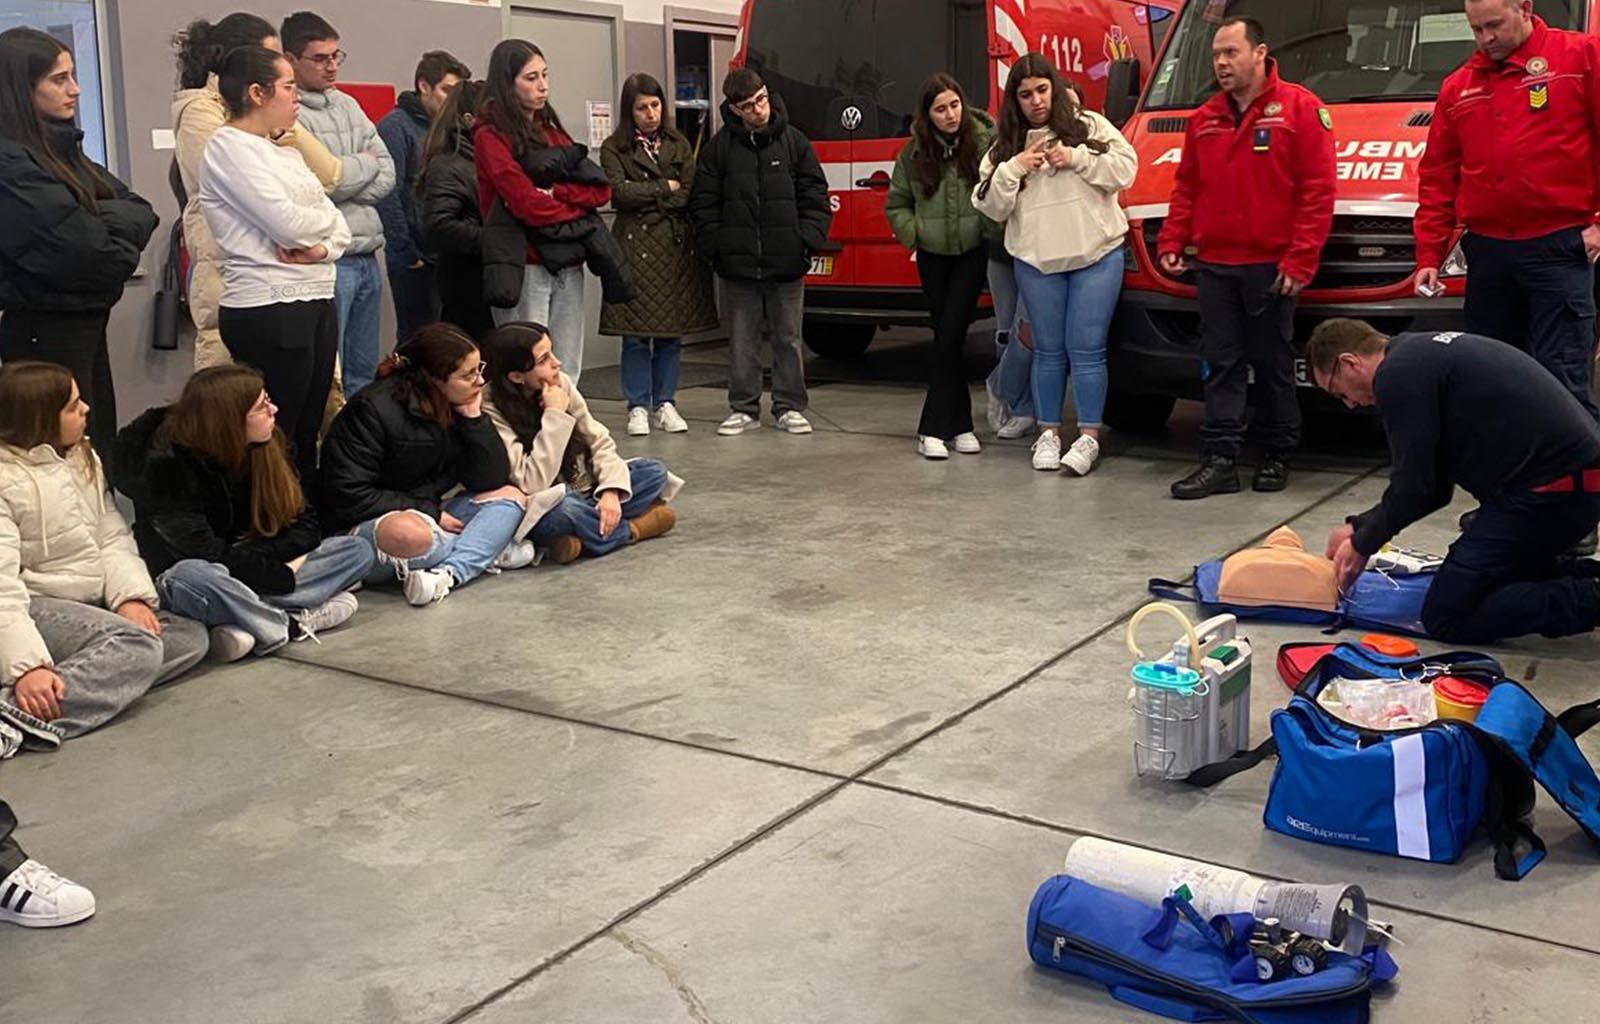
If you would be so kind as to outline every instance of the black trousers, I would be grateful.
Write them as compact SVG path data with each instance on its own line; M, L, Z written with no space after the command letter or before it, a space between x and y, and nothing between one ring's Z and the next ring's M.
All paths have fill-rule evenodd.
M0 799L0 880L17 869L28 857L17 843L13 836L17 823L15 814L6 802Z
M89 405L88 432L93 446L103 459L107 458L118 426L114 384L107 345L108 311L77 313L23 311L6 311L0 318L0 363L22 360L40 360L55 363L68 369L77 381L81 396Z
M987 249L982 246L957 256L938 255L919 248L917 252L917 265L922 287L929 307L934 329L934 348L930 364L929 383L918 429L919 435L948 440L973 430L971 399L963 368L963 355L968 327L986 279L987 267Z
M1464 316L1466 331L1502 340L1530 354L1568 388L1593 418L1600 415L1589 391L1594 367L1596 310L1593 267L1588 260L1580 228L1574 227L1533 239L1510 242L1467 233L1461 244L1468 263Z
M263 376L266 391L278 407L277 423L291 443L303 486L310 492L316 487L317 437L331 385L339 338L338 314L334 301L330 299L281 303L251 308L220 308L219 326L222 339L235 362L256 368Z
M481 260L475 257L452 254L443 254L434 269L435 283L441 303L440 321L457 325L479 342L494 326L491 310L483 295L483 273Z
M420 268L402 267L388 269L388 275L397 323L397 341L402 344L421 328L440 320L440 305L436 290L433 267L426 264Z
M1423 624L1432 639L1452 643L1482 643L1536 633L1552 638L1586 633L1600 625L1600 562L1566 559L1564 554L1600 522L1600 496L1580 493L1554 494L1521 493L1483 502L1477 514L1454 543L1430 587L1422 611Z
M1294 370L1295 351L1293 345L1295 299L1277 294L1273 286L1279 270L1272 264L1233 266L1203 263L1197 266L1201 332L1201 352L1204 363L1205 422L1200 433L1205 454L1236 458L1245 436L1247 406L1256 405L1255 425L1260 441L1269 450L1288 454L1299 446L1301 421Z

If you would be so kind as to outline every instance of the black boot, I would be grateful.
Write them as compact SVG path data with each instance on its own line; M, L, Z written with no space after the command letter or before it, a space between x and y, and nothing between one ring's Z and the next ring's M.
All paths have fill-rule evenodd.
M1286 488L1288 481L1288 453L1269 451L1264 456L1253 477L1252 489L1257 492L1279 492Z
M1588 534L1570 549L1567 553L1570 557L1581 559L1588 559L1595 555L1598 547L1600 547L1600 532L1595 529L1591 529Z
M1171 493L1174 498L1181 500L1201 499L1216 494L1228 494L1240 492L1241 487L1235 460L1221 455L1206 455L1198 469L1183 479L1172 484Z

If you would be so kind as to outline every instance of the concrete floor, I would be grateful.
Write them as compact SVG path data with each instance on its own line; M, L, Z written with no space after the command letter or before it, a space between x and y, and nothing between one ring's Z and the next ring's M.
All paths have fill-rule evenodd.
M1496 882L1482 845L1453 867L1361 856L1265 833L1260 824L1265 768L1206 793L1134 780L1122 627L1153 575L1173 576L1291 521L1317 546L1331 525L1380 494L1385 470L1362 448L1312 455L1287 492L1172 504L1164 488L1189 465L1196 410L1187 408L1166 440L1110 438L1104 464L1086 481L1030 472L1021 442L937 465L915 458L909 438L921 392L887 385L829 385L814 391L815 436L714 437L723 395L707 388L681 394L691 434L620 440L626 454L662 455L687 480L676 534L607 559L488 578L425 611L368 591L353 627L262 662L202 672L150 697L122 720L51 755L26 755L0 768L0 790L18 811L27 848L97 892L99 916L61 932L0 931L0 1020L78 1024L287 1022L812 1024L816 1022L1143 1021L1097 990L1033 970L1022 943L1026 903L1077 834L1102 835L1287 878L1360 881L1400 926L1402 985L1378 1005L1379 1020L1599 1021L1600 924L1590 914L1600 853L1542 798L1539 820L1551 857L1523 883ZM1595 696L1598 642L1523 641L1498 652L1555 707ZM1277 644L1316 631L1255 625L1255 735L1286 696L1270 667ZM1406 540L1440 549L1461 506L1414 529ZM600 401L599 412L620 428L621 404Z

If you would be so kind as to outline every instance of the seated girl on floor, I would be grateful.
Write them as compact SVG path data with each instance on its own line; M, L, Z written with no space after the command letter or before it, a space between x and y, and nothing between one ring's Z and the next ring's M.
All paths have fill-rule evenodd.
M0 366L0 760L24 746L51 749L110 720L154 686L186 671L206 654L206 633L200 624L158 608L157 589L106 487L104 469L85 438L88 408L70 371L49 362L13 361Z
M570 563L584 553L597 557L629 544L666 534L676 524L675 512L666 504L684 483L655 458L622 459L607 428L589 413L587 404L555 355L549 329L536 323L510 323L494 329L484 339L490 397L483 407L509 454L512 482L529 496L526 522L533 522L531 538L557 564Z
M484 409L484 368L474 341L456 326L438 323L422 328L379 366L376 383L353 397L331 425L322 447L322 510L327 529L363 536L376 547L378 563L367 582L402 581L406 598L413 606L431 605L488 570L521 568L535 559L532 544L512 542L528 501L525 492L508 483L510 467L506 451Z
M349 536L323 538L315 513L307 500L283 431L275 425L277 410L258 370L244 366L224 366L202 370L191 377L176 404L149 409L118 434L112 469L117 487L133 500L136 513L133 535L156 581L163 605L210 626L212 657L233 662L252 652L262 656L345 623L358 608L350 589L363 580L376 561L370 542Z

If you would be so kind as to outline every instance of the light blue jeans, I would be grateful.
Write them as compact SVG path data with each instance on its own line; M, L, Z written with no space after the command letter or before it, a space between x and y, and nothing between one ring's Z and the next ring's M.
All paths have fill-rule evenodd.
M354 587L369 574L377 558L369 540L352 536L326 537L295 574L296 589L288 594L262 596L231 575L225 565L200 559L183 559L162 573L155 583L163 606L209 627L228 625L239 627L256 639L255 655L267 655L289 643L289 614L320 607L333 597Z
M565 268L554 273L535 263L525 267L522 290L517 305L509 309L495 308L492 313L496 326L514 322L530 322L542 324L550 330L556 357L576 385L581 375L585 340L585 277L582 265Z
M1017 336L1018 327L1026 317L1026 311L1019 297L1014 272L1010 262L991 259L988 263L988 284L993 301L997 328L995 338L996 353L999 361L987 380L988 390L999 398L1012 417L1035 418L1032 384L1033 353Z
M619 369L622 389L629 408L642 408L653 410L666 403L675 401L681 357L681 340L674 337L647 337L625 336L622 341Z
M1108 388L1106 349L1110 324L1122 286L1124 258L1120 247L1090 266L1080 270L1046 275L1020 259L1013 266L1020 294L1029 312L1034 344L1032 387L1039 426L1047 428L1059 427L1065 397L1068 357L1072 363L1071 387L1080 430L1101 427Z
M380 558L366 575L366 582L376 585L395 581L411 570L447 570L458 586L468 583L486 571L512 539L525 511L515 500L501 499L480 503L468 495L460 495L446 504L445 511L465 524L459 534L450 533L423 512L410 513L427 520L432 532L432 544L426 553L403 562L403 568L397 567L394 561ZM364 539L376 549L376 527L384 517L380 516L360 524L351 533Z
M344 395L349 399L373 381L379 360L383 279L376 253L344 256L336 264L336 290L335 295L340 331L341 380Z
M571 535L578 537L585 553L594 556L604 555L627 544L630 539L628 521L644 513L660 496L667 482L667 469L661 461L647 457L628 461L632 497L621 505L622 519L610 535L602 535L599 530L599 515L595 498L568 490L561 502L544 515L534 527L531 536L539 546L547 546L556 536Z

